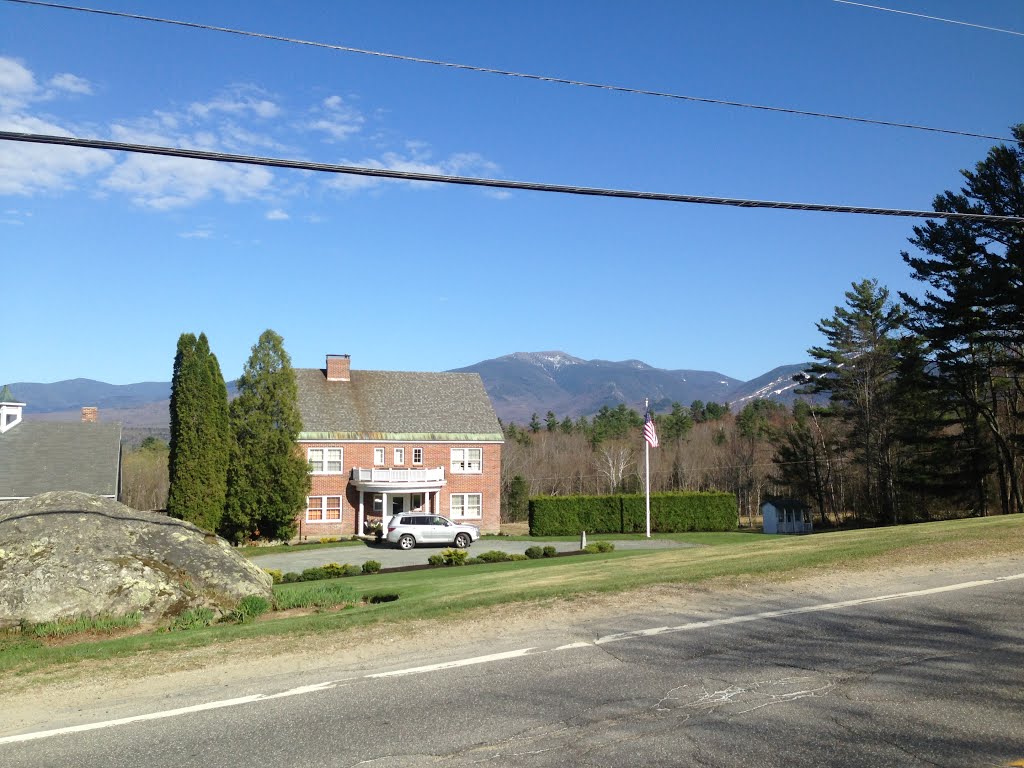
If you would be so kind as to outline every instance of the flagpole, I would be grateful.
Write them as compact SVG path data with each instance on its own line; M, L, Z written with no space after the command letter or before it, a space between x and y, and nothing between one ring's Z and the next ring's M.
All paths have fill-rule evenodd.
M650 508L650 473L649 460L650 442L645 438L644 442L645 446L645 454L646 496L645 502L646 520L646 537L651 539ZM649 400L645 397L645 410L649 415Z

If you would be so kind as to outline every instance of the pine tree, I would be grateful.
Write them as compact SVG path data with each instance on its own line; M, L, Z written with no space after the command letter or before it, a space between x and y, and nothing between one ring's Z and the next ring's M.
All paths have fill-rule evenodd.
M894 398L896 377L902 348L907 342L902 339L906 314L899 305L890 302L888 289L879 286L876 280L862 280L846 292L846 306L836 307L833 317L821 320L816 326L826 339L828 346L811 348L808 352L817 361L806 369L812 378L809 392L829 392L832 413L840 418L848 427L848 449L864 473L860 505L878 520L898 521L900 514L896 489L895 420L897 409Z
M238 542L253 538L288 540L294 535L296 516L305 505L310 486L307 462L299 453L296 444L301 428L301 418L298 411L296 379L281 337L268 328L254 346L238 383L238 397L231 403L230 420L233 441L229 465L227 506L222 528L224 535Z
M926 339L930 355L938 369L937 384L948 389L960 429L960 438L975 476L968 483L975 491L975 513L986 514L986 476L995 475L1002 512L1024 512L1024 492L1020 480L1024 466L1024 321L1024 227L1019 223L946 219L914 227L915 236L909 241L925 255L901 254L916 279L929 286L924 298L900 293L911 314L912 328ZM932 204L936 211L1024 217L1024 123L1012 128L1016 146L997 146L971 171L961 171L966 183L960 192L945 191Z
M189 521L206 530L216 531L223 514L225 505L229 440L227 391L217 360L210 350L207 336L187 333L179 337L174 366L170 407L170 419L168 515Z

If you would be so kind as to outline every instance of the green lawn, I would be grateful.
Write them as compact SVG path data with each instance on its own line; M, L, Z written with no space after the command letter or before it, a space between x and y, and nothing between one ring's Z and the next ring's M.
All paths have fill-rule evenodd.
M328 582L277 585L279 593L333 583L351 592L353 598L399 595L395 601L239 625L222 625L180 632L157 632L114 639L75 643L56 647L0 637L0 673L19 674L92 659L108 659L150 651L181 650L240 639L343 631L356 627L421 619L456 618L460 613L512 603L536 603L597 593L627 591L654 584L691 584L721 577L768 578L798 574L813 578L814 570L850 567L884 567L893 562L940 562L958 557L1024 552L1024 516L1017 515L800 536L769 536L745 534L686 534L684 540L716 545L696 548L643 551L620 551L604 554L360 576Z

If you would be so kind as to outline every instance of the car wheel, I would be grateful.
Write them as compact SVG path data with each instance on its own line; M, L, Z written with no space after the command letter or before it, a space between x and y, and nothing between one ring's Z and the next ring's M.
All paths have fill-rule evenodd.
M464 549L469 547L471 543L471 539L469 535L465 533L459 533L454 540L454 546L461 549Z
M410 550L414 548L416 544L415 538L411 535L407 534L399 538L397 543L399 548L403 550Z

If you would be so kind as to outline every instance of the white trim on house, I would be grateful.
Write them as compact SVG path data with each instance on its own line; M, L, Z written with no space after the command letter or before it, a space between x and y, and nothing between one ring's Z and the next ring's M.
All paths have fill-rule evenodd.
M336 443L351 444L360 443L380 445L397 443L408 445L414 443L418 445L470 445L474 446L481 445L504 445L506 441L502 440L484 440L468 439L452 440L406 439L354 439L331 437L333 438L299 438L296 443L310 443L327 444Z
M26 404L19 402L4 402L0 404L0 434L3 434L21 423L23 419L23 409Z
M335 524L343 522L343 497L335 494L327 495L313 495L307 496L307 501L304 522L310 524ZM321 514L321 518L311 518L310 513L312 509L311 501L315 499L321 502L318 510ZM337 510L337 517L329 517L327 512ZM337 506L330 505L330 501L337 499Z
M450 494L449 503L449 514L452 519L482 519L483 507L482 493L476 492L464 493ZM475 497L475 504L471 502L471 497ZM457 508L455 500L460 499L459 503ZM475 509L475 513L470 512Z
M310 467L309 473L313 475L339 475L344 474L344 449L340 446L319 446L307 448L307 461ZM337 469L332 469L331 465L337 465ZM313 456L319 452L319 459ZM336 454L337 458L331 458L332 454Z
M450 448L450 471L454 474L482 474L483 449L478 447L468 446L459 448ZM477 456L474 458L474 451Z

